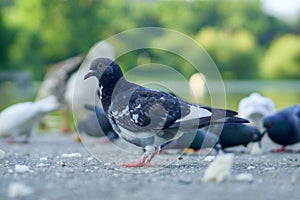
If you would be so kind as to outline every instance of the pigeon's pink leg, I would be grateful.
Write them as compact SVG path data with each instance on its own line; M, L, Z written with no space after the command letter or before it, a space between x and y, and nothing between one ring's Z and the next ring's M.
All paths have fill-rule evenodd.
M141 158L141 160L140 161L126 164L122 164L122 166L127 167L141 167L146 166L145 162L148 156L147 156L144 154Z
M151 167L151 162L152 160L158 152L158 150L156 150L150 157L147 161L146 160L145 166L150 167Z
M66 133L68 133L70 130L68 119L68 115L69 113L68 109L65 109L61 110L62 121L61 128L61 132Z
M6 142L10 144L12 144L17 143L14 137L10 137L6 139Z
M159 151L154 149L156 148L152 146L146 146L145 149L146 151L141 158L142 159L138 162L135 162L121 165L127 167L141 167L145 166L147 167L151 167L151 163L150 163L151 161L158 152Z
M282 152L286 151L286 147L284 146L281 147L277 149L273 149L272 152L275 153Z

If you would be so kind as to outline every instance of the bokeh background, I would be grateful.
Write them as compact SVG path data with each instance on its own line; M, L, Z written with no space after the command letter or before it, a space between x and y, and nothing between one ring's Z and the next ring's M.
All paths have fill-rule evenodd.
M103 0L0 0L0 110L14 103L30 100L34 100L39 87L49 67L60 61L76 55L86 55L93 44L125 30L141 27L160 27L172 29L183 33L192 38L205 48L216 64L223 78L227 95L228 108L237 109L239 100L253 92L258 92L273 99L277 109L289 106L300 102L300 3L296 0L281 1L277 0L271 0L199 1L195 0L179 1L163 1L149 0L145 1L115 0L108 1ZM188 78L196 72L189 64L179 57L158 50L144 49L122 56L119 60L123 70L127 71L146 61L165 64L172 67ZM176 39L168 38L168 46L176 46ZM167 40L163 35L158 35L156 42L163 42ZM209 94L206 94L201 103L209 103ZM140 81L137 76L135 81ZM165 76L161 78L173 78Z

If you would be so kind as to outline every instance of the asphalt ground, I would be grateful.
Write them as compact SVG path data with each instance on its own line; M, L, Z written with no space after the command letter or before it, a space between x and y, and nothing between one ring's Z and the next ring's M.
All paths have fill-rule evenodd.
M0 148L5 152L5 156L0 160L0 199L34 199L38 200L85 199L190 199L202 200L213 199L254 199L258 200L277 199L300 199L300 154L292 151L280 153L271 153L269 150L280 147L273 143L265 136L263 140L264 153L260 155L251 155L249 148L239 147L229 149L234 155L231 178L224 182L219 183L213 182L203 182L202 178L205 170L212 161L207 160L206 156L215 156L217 152L207 150L199 153L183 154L177 150L170 151L156 156L153 161L153 166L149 168L128 168L120 166L120 164L137 160L142 153L140 149L122 144L114 145L97 138L82 137L82 143L76 142L73 134L64 134L57 132L49 132L49 133L33 136L28 144L9 144L4 140L0 140ZM241 174L245 174L253 178L240 180L236 177ZM289 149L300 150L300 145L294 145Z

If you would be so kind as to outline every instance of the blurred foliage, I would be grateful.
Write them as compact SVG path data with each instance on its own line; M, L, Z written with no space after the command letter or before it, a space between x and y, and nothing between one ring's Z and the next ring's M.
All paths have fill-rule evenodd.
M196 36L196 40L206 49L215 62L225 79L240 79L253 78L257 77L257 71L256 67L258 63L258 56L260 52L255 38L250 32L241 29L237 31L225 30L227 29L220 30L216 28L211 27L207 27L202 29Z
M278 38L273 42L262 61L260 66L262 75L267 78L278 79L286 79L291 78L296 79L300 79L300 37L293 35L289 34Z
M199 42L210 53L225 79L258 79L262 73L262 78L299 78L299 73L295 71L300 64L300 59L295 58L297 47L291 47L286 51L281 50L286 45L279 43L292 42L290 38L280 42L279 37L285 38L285 34L294 34L293 38L299 38L300 19L296 25L288 24L274 17L264 14L259 0L215 1L166 1L90 0L0 0L0 33L1 39L0 70L8 69L22 70L32 72L37 80L42 80L48 65L78 54L86 54L91 46L97 41L106 39L115 34L129 29L148 26L170 28L186 34ZM187 77L192 74L193 70L185 60L172 54L155 50L140 50L120 59L124 70L129 70L137 64L139 55L148 55L150 61L166 64L175 68ZM283 72L284 76L280 77L282 62L273 63L283 57L287 71ZM168 44L175 47L178 42L175 38L168 38ZM163 41L167 36L158 36L157 41Z

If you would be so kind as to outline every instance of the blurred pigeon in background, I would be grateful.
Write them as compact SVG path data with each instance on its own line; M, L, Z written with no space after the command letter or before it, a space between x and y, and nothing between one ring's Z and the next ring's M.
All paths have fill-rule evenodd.
M118 138L118 136L114 131L102 108L95 106L89 105L85 105L86 109L91 111L90 115L87 116L87 118L79 122L78 127L78 131L81 132L85 132L87 135L95 137L101 137L105 136L111 141L112 141L117 138Z
M220 133L219 137L220 143L223 149L231 147L239 146L240 145L247 146L249 143L260 142L262 138L262 135L258 129L252 126L247 125L245 124L228 122L223 125L212 125L209 130L210 132L219 135L216 133Z
M222 149L221 145L217 136L208 132L204 132L203 130L196 130L198 131L194 131L187 133L183 133L182 136L177 139L172 140L162 145L161 148L162 150L171 149L181 149L190 148L196 151L201 149L210 148L215 148L218 152L218 150Z
M55 96L50 96L35 102L26 102L15 104L3 110L0 114L0 136L5 137L9 137L13 142L17 136L24 136L24 142L27 142L28 137L37 129L37 125L40 123L44 116L51 112L59 109L60 105Z
M97 89L93 80L89 80L83 84L82 76L86 73L92 61L93 60L100 55L105 57L114 58L114 53L113 49L110 44L104 41L97 43L93 46L88 54L85 58L82 56L73 57L59 63L50 68L38 92L37 99L43 98L50 95L55 95L60 102L65 105L63 110L62 108L62 120L61 131L66 132L70 131L70 126L68 118L69 114L68 110L72 108L73 116L77 118L77 122L83 119L89 114L84 107L85 104L99 104L99 98L96 98L95 96ZM73 89L76 87L76 90Z
M258 129L254 127L243 124L231 122L229 122L222 125L212 125L209 130L211 131L208 133L206 128L201 129L196 132L185 133L179 138L171 141L163 145L162 144L163 149L170 149L174 148L176 149L191 148L195 150L198 150L202 148L214 148L218 151L219 150L242 145L246 147L249 143L260 142L262 136Z
M66 85L70 78L72 74L76 72L82 62L84 57L80 56L76 56L65 60L58 63L49 68L45 77L45 78L40 87L36 98L37 100L50 96L54 95L61 104L65 106L62 107L61 114L62 118L61 131L66 132L70 130L69 126L68 117L68 107L65 98Z
M107 58L97 58L92 63L89 71L84 77L84 79L94 76L98 79L98 83L100 90L100 97L103 108L113 128L117 134L128 142L144 148L146 151L138 162L122 165L128 167L151 166L150 162L159 150L159 147L166 142L178 137L184 132L196 130L204 126L215 123L223 123L228 121L245 122L248 121L240 118L234 117L237 113L233 111L229 110L213 108L192 104L164 92L149 89L127 81L123 76L121 69L117 63Z
M263 124L270 139L274 142L278 144L282 145L282 147L272 151L276 152L285 151L287 145L292 145L297 143L300 142L300 104L294 106L288 107L275 113L275 114L269 116L264 119Z
M114 59L115 55L113 48L108 42L104 41L100 41L93 45L82 63L77 71L70 78L66 86L65 98L69 106L72 107L73 115L76 119L78 121L85 118L90 112L85 109L85 104L92 105L100 105L100 100L97 95L97 91L99 91L96 80L92 80L92 79L85 81L82 78L86 73L88 71L91 64L94 59L100 56L109 58Z
M275 111L275 107L273 102L270 98L264 97L257 93L252 93L249 97L243 98L239 103L239 104L238 110L239 116L249 120L251 125L255 126L255 127L261 131L262 131L263 127L263 118L274 113Z

